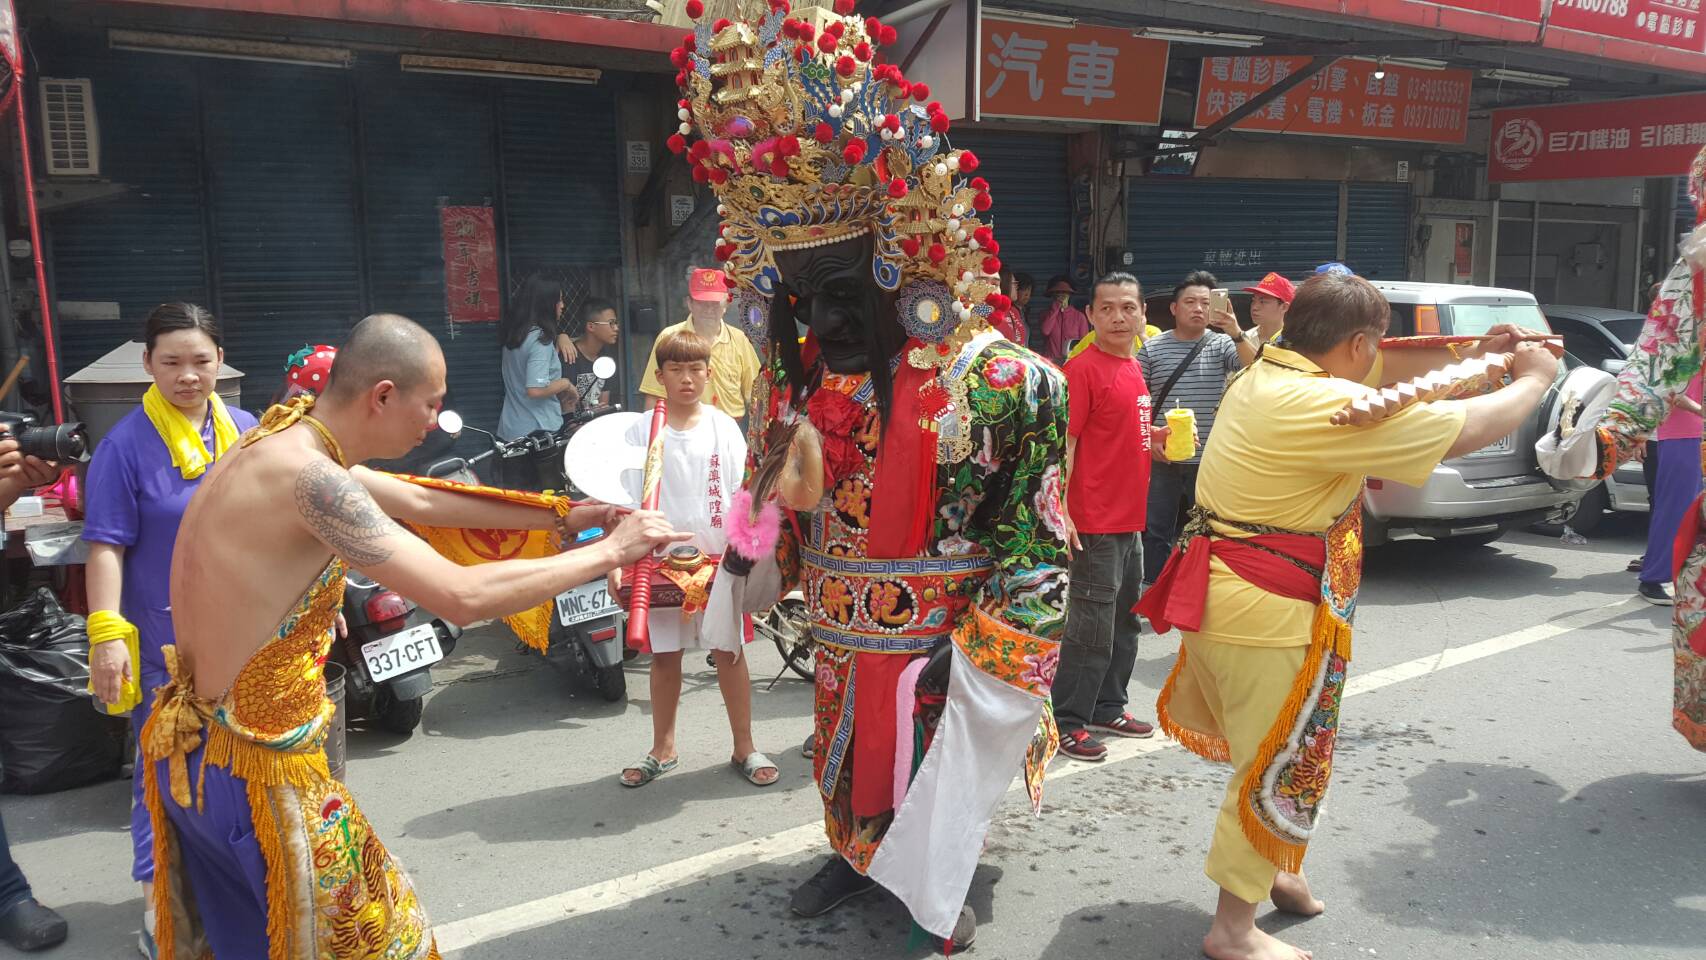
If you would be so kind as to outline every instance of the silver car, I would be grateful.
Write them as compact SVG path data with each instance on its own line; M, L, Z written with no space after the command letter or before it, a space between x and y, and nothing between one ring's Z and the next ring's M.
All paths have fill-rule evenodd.
M1508 531L1539 522L1556 522L1574 510L1583 490L1547 478L1538 467L1533 447L1559 398L1559 385L1554 383L1537 412L1514 433L1478 451L1442 463L1420 488L1371 477L1364 498L1366 544L1378 545L1400 530L1437 538L1454 537L1465 543L1491 543ZM1391 336L1483 334L1498 324L1514 323L1530 329L1551 330L1533 295L1515 290L1420 282L1374 281L1392 305Z

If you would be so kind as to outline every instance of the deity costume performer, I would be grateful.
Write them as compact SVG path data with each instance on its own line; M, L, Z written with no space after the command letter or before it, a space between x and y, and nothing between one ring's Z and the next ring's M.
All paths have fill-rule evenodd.
M1696 206L1696 228L1685 241L1679 258L1661 285L1630 360L1617 378L1615 389L1596 397L1564 398L1571 409L1538 445L1541 467L1554 478L1606 478L1622 463L1640 455L1646 442L1701 370L1706 354L1706 325L1701 322L1706 306L1706 150L1696 155L1688 175L1689 193ZM1702 499L1697 497L1683 516L1672 553L1674 600L1672 635L1674 666L1672 725L1697 750L1706 751L1706 528Z
M894 29L853 15L852 0L795 20L785 0L687 5L699 24L673 58L681 69L680 130L669 143L718 194L722 226L716 251L734 289L733 306L766 360L753 403L748 487L733 513L724 570L713 584L706 630L736 631L740 612L766 609L797 583L803 590L818 647L813 765L833 857L793 898L794 912L813 917L878 883L900 897L921 929L963 947L976 923L963 904L994 810L1016 774L1025 770L1032 801L1039 805L1042 771L1058 742L1048 708L1066 597L1063 456L1067 409L1064 380L1055 368L991 328L1012 304L999 290L998 243L977 216L991 205L973 153L948 148L943 108L876 55ZM803 434L823 473L779 520L767 486ZM768 515L769 536L735 528Z
M214 702L198 696L175 646L164 647L169 679L156 693L156 705L140 736L145 761L144 800L154 830L156 945L165 960L368 960L431 960L440 956L410 878L379 840L348 789L330 774L324 744L336 711L326 692L324 669L343 599L346 564L334 555L272 635L244 664L228 690ZM310 394L275 407L239 442L245 447L301 422L318 433L335 460L342 464L340 447L327 429L308 413L316 397ZM570 504L561 498L402 477L424 485L556 510L563 517ZM527 637L545 612L538 609L511 618L511 626ZM506 536L530 549L547 531L479 531ZM444 553L445 530L420 527L418 531Z

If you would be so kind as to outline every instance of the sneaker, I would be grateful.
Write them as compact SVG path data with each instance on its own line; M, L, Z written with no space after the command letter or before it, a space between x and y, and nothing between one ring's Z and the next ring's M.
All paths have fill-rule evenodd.
M0 916L0 940L20 951L37 951L58 945L67 938L68 926L64 918L55 911L42 905L33 898L28 898L14 905Z
M1153 737L1154 729L1151 724L1138 720L1128 713L1123 713L1117 718L1108 722L1091 723L1088 728L1121 737L1143 739Z
M790 905L792 912L803 917L816 917L826 913L850 899L868 892L876 887L876 880L860 874L839 855L832 855L822 868L792 894Z
M145 928L139 933L137 945L140 955L148 960L158 960L157 946L152 934Z
M1667 588L1661 583L1644 581L1639 584L1638 595L1652 604L1660 606L1672 606L1674 602Z
M962 910L953 930L952 935L946 947L950 954L960 952L970 947L975 941L977 926L976 915L970 906L962 906Z
M1642 569L1644 565L1645 559L1644 555L1631 560L1626 566L1626 571L1629 572L1639 573Z
M1105 746L1093 737L1084 728L1061 734L1060 753L1075 759L1088 762L1100 762L1106 758L1107 750Z

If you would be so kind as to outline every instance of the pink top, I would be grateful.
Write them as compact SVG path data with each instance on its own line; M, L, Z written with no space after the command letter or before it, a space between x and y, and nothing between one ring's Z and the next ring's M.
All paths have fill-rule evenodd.
M1047 355L1058 363L1064 361L1070 343L1085 336L1089 331L1089 324L1084 313L1070 306L1060 307L1051 304L1042 324L1042 329Z
M1655 436L1656 440L1689 439L1701 440L1703 429L1703 420L1700 415L1684 410L1681 406L1673 405L1669 414L1659 427ZM1685 391L1685 395L1697 403L1702 402L1702 376L1698 372L1690 381Z

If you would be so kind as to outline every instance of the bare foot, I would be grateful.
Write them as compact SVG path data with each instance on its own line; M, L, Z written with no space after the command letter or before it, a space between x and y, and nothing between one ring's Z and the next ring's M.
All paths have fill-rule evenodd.
M1277 873L1271 893L1272 902L1279 910L1293 914L1308 917L1320 915L1325 909L1324 902L1313 896L1306 877L1301 874L1282 872Z
M1239 934L1225 932L1218 924L1213 927L1203 941L1203 953L1213 960L1312 960L1312 953L1292 946L1258 929L1251 927Z

